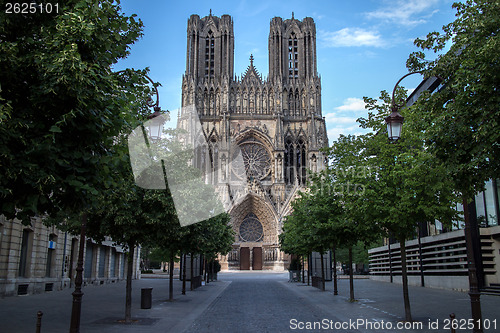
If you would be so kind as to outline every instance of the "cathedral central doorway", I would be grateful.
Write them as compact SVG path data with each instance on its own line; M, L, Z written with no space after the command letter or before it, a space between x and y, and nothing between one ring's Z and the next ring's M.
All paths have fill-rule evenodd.
M252 251L253 252L253 256L252 265L253 270L262 270L262 247L254 247Z
M254 248L246 247L240 247L240 270L250 270L250 268L253 270L263 270L263 264L262 247L252 247Z
M241 247L240 250L240 270L249 270L250 268L250 248L248 247Z

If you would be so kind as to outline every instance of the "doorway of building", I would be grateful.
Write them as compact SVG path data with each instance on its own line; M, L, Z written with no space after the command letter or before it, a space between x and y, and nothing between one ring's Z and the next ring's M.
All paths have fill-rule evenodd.
M253 270L262 270L262 247L254 247L252 251L253 256L253 261L252 266Z
M240 270L249 270L250 268L250 248L248 247L241 247L240 250Z

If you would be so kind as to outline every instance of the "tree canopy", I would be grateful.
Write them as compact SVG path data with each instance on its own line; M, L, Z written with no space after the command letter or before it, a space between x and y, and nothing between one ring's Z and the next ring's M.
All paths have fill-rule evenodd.
M426 93L421 96L407 115L408 123L425 133L426 144L430 152L445 162L452 173L456 188L467 198L472 198L474 194L483 189L486 180L500 176L500 107L500 75L500 60L498 56L500 52L500 28L499 19L500 5L499 1L475 0L469 0L452 4L457 11L456 20L444 26L442 32L431 32L423 39L415 39L415 45L422 50L415 52L408 57L407 66L410 71L423 71L427 77L434 75L442 78L443 89L434 94ZM425 52L439 53L434 60L427 60ZM442 54L448 46L449 50Z
M130 46L142 35L142 21L121 13L118 1L71 0L60 4L58 13L38 15L10 15L2 11L0 17L0 95L2 103L0 110L0 213L10 218L18 217L27 223L30 216L46 213L51 214L63 208L77 210L94 200L101 189L109 186L111 152L109 148L113 143L114 138L133 126L138 114L144 114L148 111L143 98L148 90L141 72L130 72L120 75L112 72L112 65L128 54Z

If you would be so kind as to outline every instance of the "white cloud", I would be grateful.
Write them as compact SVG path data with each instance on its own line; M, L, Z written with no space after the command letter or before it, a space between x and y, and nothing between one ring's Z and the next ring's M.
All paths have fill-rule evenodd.
M311 16L315 19L313 20L320 20L324 18L325 16L325 15L317 13L318 12L313 12Z
M335 113L328 113L326 114L325 115L325 119L326 123L337 124L350 124L355 123L355 122L357 118L355 117L351 117L339 116Z
M343 105L340 106L335 108L336 110L341 111L364 111L365 109L365 104L363 100L364 99L356 98L348 98L344 100Z
M336 127L328 129L327 132L328 138L330 142L336 141L341 134L346 135L354 135L358 136L359 135L364 134L365 130L360 128L357 124L353 126L345 127Z
M341 134L346 135L360 135L366 133L367 130L360 128L356 120L360 117L366 116L365 104L363 100L359 98L348 98L343 101L343 104L334 108L334 111L324 114L327 127L327 132L330 143L338 139Z
M428 18L429 18L439 10L431 10L440 0L396 0L392 1L389 1L385 7L365 14L369 18L377 19L403 25L410 26L426 23Z
M366 30L359 28L345 28L340 30L332 32L324 31L320 31L320 37L324 42L326 46L331 47L345 47L362 46L383 47L386 43L382 39L380 34L376 31L372 31Z

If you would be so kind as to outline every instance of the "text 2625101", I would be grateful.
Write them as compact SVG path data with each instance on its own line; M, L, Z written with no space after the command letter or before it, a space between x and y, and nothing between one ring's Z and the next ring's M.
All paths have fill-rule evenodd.
M44 14L59 13L59 4L57 3L51 4L53 3L39 3L41 4L30 2L32 3L22 3L10 2L5 4L5 8L4 9L6 14Z

